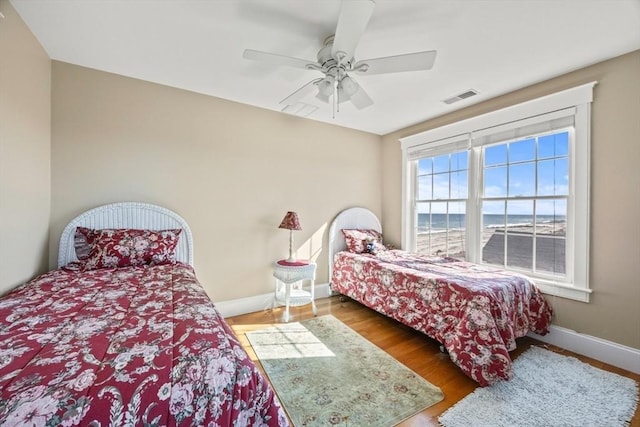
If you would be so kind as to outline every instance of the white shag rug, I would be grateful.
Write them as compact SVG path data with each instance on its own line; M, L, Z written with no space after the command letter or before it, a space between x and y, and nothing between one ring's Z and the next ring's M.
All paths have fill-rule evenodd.
M627 426L634 415L638 401L638 385L634 380L593 367L573 357L564 356L538 347L531 347L514 361L514 377L508 381L502 381L489 387L478 388L440 416L439 421L444 427L473 426L509 427L568 426L584 427L597 426Z

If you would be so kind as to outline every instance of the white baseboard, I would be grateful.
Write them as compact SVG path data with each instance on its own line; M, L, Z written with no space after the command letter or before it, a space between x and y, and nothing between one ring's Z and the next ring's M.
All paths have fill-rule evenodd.
M550 331L547 335L543 336L533 333L527 334L533 338L600 361L635 373L640 375L640 350L585 334L581 334L573 330L565 328L559 326L551 325Z
M249 313L262 311L272 307L274 295L272 291L271 293L263 294L255 296L220 302L215 302L215 306L223 317L229 317ZM331 293L328 282L327 284L319 284L315 286L315 299L328 298Z

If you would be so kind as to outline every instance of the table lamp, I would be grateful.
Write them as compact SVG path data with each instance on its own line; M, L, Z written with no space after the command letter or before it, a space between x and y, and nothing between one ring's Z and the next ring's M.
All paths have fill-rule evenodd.
M286 260L289 262L293 262L297 261L293 258L292 246L293 242L293 230L300 230L302 229L300 225L298 217L296 212L288 211L279 226L279 228L284 229L290 230L289 247L289 258Z

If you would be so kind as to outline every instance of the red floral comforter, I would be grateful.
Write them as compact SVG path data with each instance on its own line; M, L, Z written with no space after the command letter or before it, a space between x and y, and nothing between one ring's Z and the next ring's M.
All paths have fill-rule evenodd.
M182 264L147 267L130 267L79 272L62 269L49 272L18 288L0 300L0 425L7 426L119 426L124 425L167 426L285 426L288 421L271 388L247 355L233 333L200 286L191 267Z
M508 352L516 348L515 339L532 331L543 335L548 332L552 311L540 291L524 276L483 265L479 265L450 258L428 257L397 250L390 250L374 255L353 253L344 251L336 254L331 282L332 289L420 331L441 342L448 351L451 358L467 375L483 386L512 377L512 362Z

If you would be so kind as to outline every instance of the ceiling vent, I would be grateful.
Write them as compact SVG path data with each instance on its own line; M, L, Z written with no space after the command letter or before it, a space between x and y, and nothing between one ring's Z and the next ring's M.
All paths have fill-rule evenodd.
M292 105L286 105L281 111L286 113L303 117L307 117L318 109L318 107L314 105L308 104L302 102L298 102Z
M478 92L473 89L469 89L469 90L450 98L444 100L443 102L447 104L451 104L470 97L474 96L478 94Z

